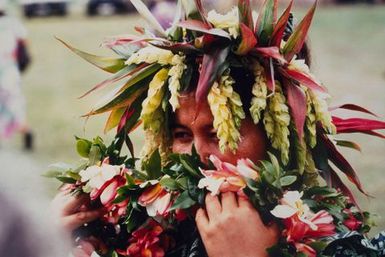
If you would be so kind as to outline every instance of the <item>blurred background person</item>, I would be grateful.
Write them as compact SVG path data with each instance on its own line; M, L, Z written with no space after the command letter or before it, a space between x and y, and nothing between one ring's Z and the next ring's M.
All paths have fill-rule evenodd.
M9 16L6 12L6 0L0 0L0 142L9 137L15 132L19 132L23 135L24 145L24 149L28 150L32 150L33 146L33 138L31 130L27 124L25 100L21 88L21 74L28 67L30 60L26 45L26 30L22 24L14 17Z

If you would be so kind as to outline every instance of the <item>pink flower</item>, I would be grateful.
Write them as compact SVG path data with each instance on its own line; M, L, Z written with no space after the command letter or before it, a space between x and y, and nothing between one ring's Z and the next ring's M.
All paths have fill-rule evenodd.
M117 252L123 256L138 257L163 257L165 253L165 249L162 248L161 243L160 236L163 231L162 227L156 222L154 220L150 220L149 222L132 233L132 237L129 239L130 244L126 250L118 250Z
M222 192L239 192L246 187L246 183L245 178L249 178L254 179L258 178L258 174L255 166L250 160L246 159L242 159L238 160L237 167L231 164L226 162L222 162L219 158L212 154L209 158L214 165L216 169L214 170L200 170L205 177L200 180L198 184L198 188L206 188L210 191L212 195L216 195Z
M104 220L108 222L113 224L117 224L120 218L121 217L126 214L127 210L127 206L129 203L129 199L127 199L119 203L111 205L107 210L107 212L103 217Z
M158 184L151 186L145 190L139 198L138 201L139 204L146 207L147 212L149 216L154 217L159 215L162 216L166 216L168 213L168 211L171 206L171 193L167 192L158 182Z
M309 239L330 236L335 234L335 226L333 223L333 218L326 210L322 210L314 214L306 204L301 200L302 193L295 191L287 191L280 201L282 205L278 205L270 212L275 216L284 220L284 222L286 229L284 232L287 237L287 241L295 243L307 238Z
M94 200L100 197L100 200L103 205L104 206L108 208L112 203L112 201L116 199L117 193L117 189L125 185L126 181L125 177L121 175L116 175L111 179L107 181L98 189L94 189L90 194L91 200Z
M295 243L295 246L298 252L301 252L305 254L309 257L316 257L317 254L315 250L308 245L300 243Z

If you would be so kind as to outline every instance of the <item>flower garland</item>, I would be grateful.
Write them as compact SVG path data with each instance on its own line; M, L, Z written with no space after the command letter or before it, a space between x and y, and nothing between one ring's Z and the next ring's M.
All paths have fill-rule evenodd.
M359 150L357 143L336 139L333 135L357 132L385 138L375 130L385 129L385 123L378 120L362 118L341 119L330 112L338 108L375 115L359 105L345 104L331 109L327 102L329 96L325 88L311 73L307 64L300 56L316 7L315 3L296 27L292 25L291 2L279 18L276 0L265 0L255 20L248 0L238 0L238 7L223 15L212 11L206 13L200 0L179 2L174 23L166 32L140 0L130 0L152 28L135 27L139 34L115 38L105 43L119 57L108 58L91 55L62 42L79 56L112 75L87 92L85 96L102 87L117 82L123 82L121 87L107 95L105 101L85 116L110 112L104 131L116 128L115 140L107 147L99 137L92 141L77 138L77 151L85 160L79 168L57 165L46 175L59 179L70 192L89 194L93 206L105 206L106 212L102 218L78 229L74 234L78 252L93 252L104 257L129 256L164 256L177 246L178 227L183 220L192 219L195 209L202 204L206 193L216 194L231 191L248 198L259 212L266 223L273 221L279 224L282 234L278 244L268 250L271 256L299 257L330 256L339 251L344 237L364 234L370 229L369 214L358 210L353 195L337 173L345 175L361 192L365 192L354 169L338 150L339 145ZM264 127L269 142L269 159L256 164L242 159L235 165L223 162L214 156L210 157L210 167L203 165L193 148L191 155L170 153L170 117L179 107L179 96L186 91L194 92L199 112L202 103L207 100L214 118L213 126L217 131L220 151L231 150L235 152L241 137L239 130L241 123L249 114L255 123ZM136 165L129 134L143 122L146 141L143 149L140 168ZM235 90L239 83L233 74L239 68L254 75L251 85L241 85L242 89ZM124 142L133 158L120 155ZM244 103L243 92L250 92L250 103ZM372 247L373 256L380 256L381 249ZM319 186L320 176L328 186ZM242 107L250 104L249 113Z
M206 193L217 195L224 192L235 192L241 197L247 197L259 211L263 220L267 223L273 221L281 227L282 231L278 244L267 250L271 256L304 256L317 257L325 251L330 252L338 235L354 231L361 233L369 231L371 224L368 213L360 211L351 204L351 199L334 189L323 186L305 187L300 181L302 177L295 172L282 170L276 157L270 153L270 161L262 161L257 165L247 159L239 159L236 165L223 162L214 155L210 156L211 165L204 166L193 148L192 155L182 154L172 154L171 161L166 165L162 166L159 151L155 151L147 161L142 164L142 169L136 169L134 159L120 156L116 148L116 141L107 147L99 137L91 141L77 138L77 152L83 157L87 156L79 167L60 164L53 165L46 176L55 178L63 182L63 188L75 194L88 194L93 207L105 207L105 213L100 219L85 225L74 232L75 247L73 253L75 257L88 250L88 256L101 256L105 257L122 256L165 256L176 247L177 237L179 224L187 219L193 220L194 212L198 206L203 206L203 200Z

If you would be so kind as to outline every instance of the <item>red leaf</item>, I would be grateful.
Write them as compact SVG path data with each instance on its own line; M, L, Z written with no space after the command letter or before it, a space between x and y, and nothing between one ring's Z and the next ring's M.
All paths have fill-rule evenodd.
M246 55L250 50L254 48L254 47L257 43L257 40L255 36L253 31L248 27L244 24L242 23L241 22L240 27L242 38L242 40L238 47L237 51L236 49L236 54L241 55Z
M272 36L270 45L280 47L280 46L284 33L288 20L290 16L290 12L292 7L293 0L291 0L289 4L289 5L280 18L277 23L274 27L274 30Z
M330 111L332 111L338 109L344 109L356 111L370 114L374 116L378 117L377 115L370 111L360 106L353 104L345 104L338 106L334 107L330 107L329 110Z
M254 52L256 54L261 55L265 57L270 57L275 59L279 61L283 64L286 64L287 62L281 54L278 47L272 46L274 47L258 47L253 49L252 52Z
M124 127L127 121L133 114L135 110L131 108L127 108L120 121L117 129L117 133L119 133Z
M198 104L197 109L197 114L199 113L201 105L204 102L209 90L214 82L221 74L224 70L226 63L226 59L230 50L229 46L224 48L219 48L213 49L213 51L204 55L203 57L200 74L195 97Z
M211 28L211 24L207 21L206 16L206 14L204 10L203 5L201 0L195 0L195 3L198 11L204 23L208 24Z
M336 189L339 189L344 195L348 197L351 203L353 203L360 211L360 208L356 199L352 192L344 183L338 175L336 171L332 169L333 168L329 166L329 168L331 179L332 184L331 186Z
M240 23L244 23L251 31L254 31L254 26L253 22L252 13L250 5L250 0L239 0L238 3L238 7L239 13Z
M362 133L374 130L385 129L385 122L380 121L376 120L357 118L342 119L334 116L332 116L332 120L337 129L337 133L347 133L362 132Z
M327 92L327 90L321 85L315 81L312 77L307 74L301 72L297 70L291 69L280 69L281 73L287 77L295 80L304 86L305 86L311 89L312 90L323 92Z
M307 107L306 100L306 96L302 89L296 85L286 80L285 81L286 87L288 100L288 104L290 107L292 116L294 120L295 126L300 140L302 140L303 136L305 119L306 117Z
M311 23L313 18L317 2L317 0L300 23L295 29L292 35L290 36L283 49L284 57L285 55L286 60L290 62L294 55L298 53L301 49L305 41Z
M321 139L324 143L328 150L328 157L331 162L336 165L336 167L344 173L350 181L354 183L359 190L364 194L367 195L367 194L363 189L360 181L356 173L352 167L349 163L337 149L333 143L329 139L326 135L321 135Z
M178 23L178 26L189 30L203 32L201 33L209 34L230 39L230 35L225 31L220 29L210 28L210 26L203 22L198 20L194 20L190 19L191 20L185 20Z
M150 42L150 44L156 47L163 49L172 51L174 53L182 52L185 53L195 53L200 51L191 43L189 42L180 42L176 43L166 42Z
M268 62L267 60L264 66L265 71L265 75L267 84L267 88L272 92L275 92L275 83L274 72L274 68L272 60L272 58L269 58Z

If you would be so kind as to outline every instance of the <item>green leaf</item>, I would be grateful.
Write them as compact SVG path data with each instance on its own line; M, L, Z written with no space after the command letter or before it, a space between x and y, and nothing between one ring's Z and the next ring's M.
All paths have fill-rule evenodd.
M96 164L100 161L101 161L102 156L101 152L100 147L96 145L92 145L90 149L89 158L89 166L95 165Z
M54 170L50 170L41 175L48 178L55 178L62 175L63 173L60 171Z
M285 176L280 178L280 183L282 187L291 185L292 184L297 180L297 177L295 176Z
M184 190L187 190L187 177L182 177L176 180L176 183L177 181L179 187Z
M188 158L188 155L183 154L181 155L180 156L180 161L183 166L192 176L197 177L201 177L200 173L195 169L194 168L191 164Z
M161 186L170 190L174 191L179 189L178 184L176 181L168 176L164 176L160 181L161 182L159 182Z
M75 48L71 46L67 43L60 39L60 38L56 37L57 41L58 40L76 54L85 60L101 69L111 73L114 73L122 69L125 65L125 60L121 58L116 58L104 57L98 56L84 52Z
M361 147L357 143L350 141L339 140L335 140L337 145L340 146L354 149L361 152Z
M147 161L143 165L146 172L148 176L148 179L152 180L153 179L157 179L162 175L161 170L161 157L159 151L160 150L155 150Z
M275 17L276 10L277 6L276 0L266 0L263 5L259 13L258 19L256 24L256 28L255 28L258 36L258 40L260 45L267 45L272 34L274 29Z
M172 207L171 206L170 211L177 209L187 209L196 204L196 203L190 196L188 192L189 191L183 191L185 192L181 193L174 203Z
M91 141L85 139L79 138L78 137L76 144L76 148L77 152L81 157L88 158L89 156L92 143Z
M64 183L69 184L74 184L78 181L70 177L60 176L59 176L55 178L59 179L58 180Z

